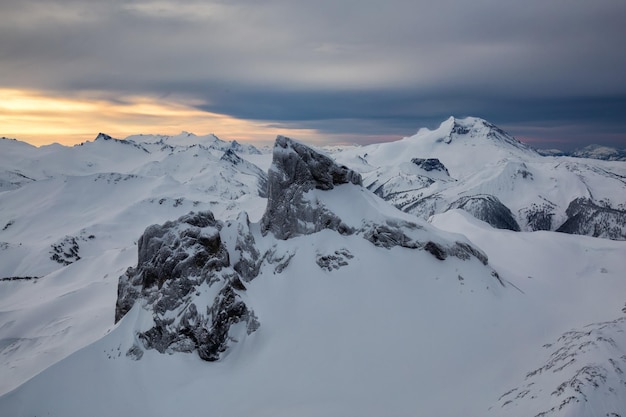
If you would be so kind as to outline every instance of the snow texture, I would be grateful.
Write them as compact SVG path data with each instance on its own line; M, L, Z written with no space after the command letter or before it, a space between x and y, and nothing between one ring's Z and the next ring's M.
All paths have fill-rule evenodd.
M450 118L434 130L422 129L414 136L394 142L350 148L334 153L337 160L361 173L366 187L398 208L424 219L451 209L461 208L496 227L512 230L554 230L624 241L626 233L626 166L622 163L578 158L543 156L490 123L481 119L469 117L464 119Z
M53 145L36 148L16 140L0 139L0 416L218 415L223 416L487 416L624 416L626 253L626 241L553 232L573 218L579 234L623 233L625 163L566 157L543 157L479 118L450 119L433 131L423 129L410 139L362 147L335 147L324 153L282 137L272 151L187 133L174 136L142 135L119 140L104 135L76 147ZM492 221L497 201L508 210L522 231L496 228L470 214Z

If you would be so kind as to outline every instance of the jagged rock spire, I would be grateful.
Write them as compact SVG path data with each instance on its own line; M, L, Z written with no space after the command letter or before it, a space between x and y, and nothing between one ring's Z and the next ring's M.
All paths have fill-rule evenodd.
M322 206L306 200L305 193L313 189L330 190L337 185L349 183L359 185L363 184L360 174L344 166L340 166L330 158L316 151L305 145L283 136L277 136L273 152L273 161L268 174L268 202L266 211L261 221L262 230L264 234L271 231L278 239L285 239L299 235L312 233L327 228L335 229L341 232L348 232L347 226L343 225L341 220Z

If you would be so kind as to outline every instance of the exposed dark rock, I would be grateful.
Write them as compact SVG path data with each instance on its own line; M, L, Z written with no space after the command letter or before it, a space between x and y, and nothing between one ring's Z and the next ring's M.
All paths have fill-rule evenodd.
M232 148L228 148L230 149L226 150L220 159L223 161L226 161L231 163L234 165L239 165L243 163L245 161L240 157L238 156Z
M14 220L11 220L6 223L6 224L2 229L2 231L5 231L6 230L14 224Z
M183 277L198 277L202 279L209 278L217 271L229 265L229 254L222 244L219 233L220 226L209 211L202 213L191 213L182 217L175 222L168 222L163 225L155 225L148 227L138 242L138 265L144 265L141 284L144 289L156 285L160 288L167 279L174 280Z
M236 154L234 148L232 147L226 150L220 159L221 161L226 162L238 167L242 173L247 173L256 177L258 182L258 193L260 197L267 198L267 174L255 165L245 160Z
M461 135L465 135L469 133L470 133L470 127L466 126L460 124L459 121L455 120L455 121L452 128L450 133L452 134Z
M626 345L624 335L626 328L626 316L616 320L588 325L583 328L569 331L563 334L553 343L543 346L550 349L550 356L543 365L526 374L524 384L507 391L499 399L498 415L511 414L514 407L524 410L542 410L528 415L541 416L586 416L593 410L592 414L611 416L620 415L624 410L624 400L626 393Z
M476 195L461 197L450 205L447 210L459 208L464 210L471 214L478 219L486 222L495 228L502 229L506 229L520 232L520 228L511 211L494 196L485 194L480 195Z
M250 231L250 225L247 213L241 213L236 223L237 233L235 248L238 258L234 264L234 268L239 274L244 281L250 281L258 275L263 259L258 251L254 237Z
M71 264L81 259L79 252L80 248L76 237L70 236L65 236L62 240L56 243L51 245L50 255L50 259L62 265L66 266Z
M274 265L274 274L280 273L288 266L292 259L295 255L295 251L290 251L279 253L275 246L269 250L265 253L262 260L266 262L270 265Z
M115 320L120 320L140 299L144 308L152 312L154 326L138 335L145 348L154 349L160 352L197 352L202 359L211 361L219 359L221 354L226 351L231 340L229 333L233 325L244 321L248 334L258 328L258 322L252 310L248 308L238 294L246 289L238 272L231 267L229 253L220 236L221 225L210 212L195 213L191 212L173 222L148 227L138 243L138 264L136 268L129 268L119 281ZM206 311L199 311L195 302L206 304ZM216 296L207 295L215 292L213 288L218 289ZM135 352L132 357L139 357Z
M529 207L520 210L520 216L526 219L528 229L532 231L545 230L552 230L553 224L553 218L555 214L555 204L547 202L541 205L533 204Z
M114 139L109 135L101 132L100 132L94 140L97 141L102 140L106 141Z
M412 158L411 162L426 171L439 171L444 172L449 175L447 168L441 163L439 159L435 158L422 159L420 158Z
M141 357L139 345L164 353L196 351L203 360L212 361L220 359L231 343L260 327L257 318L241 296L247 284L263 271L278 274L287 268L296 253L275 240L330 229L342 234L357 233L377 246L386 248L401 247L426 251L441 261L451 256L466 260L475 257L486 265L488 259L481 251L466 243L440 241L422 225L408 221L389 218L381 223L365 223L357 230L348 226L325 206L320 193L304 194L315 189L327 191L341 184L361 184L360 175L336 164L331 159L287 138L278 137L274 151L274 160L270 170L268 206L258 229L252 228L247 215L243 213L235 220L224 224L215 220L211 212L190 213L172 222L148 227L138 242L138 267L128 269L119 280L115 319L119 320L137 303L152 316L153 325L138 334L138 344L127 355L136 359ZM348 249L343 248L330 253L318 253L316 261L320 268L330 271L346 266L353 256ZM235 153L226 151L223 161L236 164L243 163Z
M477 258L482 263L487 266L488 262L488 258L486 254L473 246L469 244L461 242L455 242L453 246L447 248L447 253L451 256L456 257L460 259L467 260L473 257ZM502 283L496 273L493 270L492 275L495 273L495 275L501 283Z
M459 242L455 242L452 244L444 244L435 242L431 240L423 241L415 240L409 236L411 230L420 229L419 225L407 222L388 222L385 224L370 224L358 231L365 239L377 246L389 249L398 246L411 249L421 249L425 250L440 260L445 260L449 255L463 260L467 260L473 257L477 259L486 266L489 260L483 252L467 243Z
M261 222L261 229L264 234L271 231L278 239L287 239L295 236L313 233L325 229L334 229L345 235L354 232L336 216L319 203L306 200L304 194L313 189L330 190L337 185L349 183L361 185L362 181L360 174L336 163L328 157L319 153L304 145L285 137L279 136L276 140L273 153L273 160L268 177L268 202L266 210Z
M381 183L377 179L367 186L370 191L402 210L406 206L414 202L414 199L407 199L407 195L411 194L418 190L426 188L436 182L427 176L417 175L411 175L410 178L403 175L399 175Z
M126 356L134 360L140 360L143 356L144 352L139 345L135 344L126 352Z
M220 239L219 230L220 226L210 212L194 213L192 212L173 222L149 226L138 241L138 268L131 268L120 278L116 311L116 321L126 314L140 293L153 304L157 310L166 310L181 301L176 299L183 297L190 292L193 287L205 281L210 282L217 280L217 272L229 265L229 256ZM165 288L159 291L167 281Z
M94 140L96 142L101 141L99 142L106 141L127 145L129 145L141 150L147 153L151 153L147 149L131 140L121 139L116 139L107 134L100 132ZM83 142L76 146L84 146Z
M588 198L581 197L574 200L570 203L566 211L568 218L556 231L560 232L606 238L617 240L626 240L626 210L613 208L608 205L601 205Z
M430 253L438 259L440 260L444 260L447 256L446 252L445 251L442 247L431 241L428 241L424 246L424 250L425 250Z
M434 214L439 212L444 205L445 199L439 193L423 197L419 197L409 201L398 207L401 210L415 215L420 218L427 219Z
M316 258L316 262L320 268L329 272L335 269L338 269L349 264L347 260L354 258L354 257L348 249L343 248L333 252L332 254L325 254L327 255L318 254Z
M402 226L385 224L369 224L361 231L364 238L379 247L390 248L398 246L413 249L418 249L421 245L406 235L401 226L413 227L418 225L410 224L403 224Z
M0 281L27 281L36 280L40 278L41 277L35 276L13 276L11 277L4 277L0 278Z

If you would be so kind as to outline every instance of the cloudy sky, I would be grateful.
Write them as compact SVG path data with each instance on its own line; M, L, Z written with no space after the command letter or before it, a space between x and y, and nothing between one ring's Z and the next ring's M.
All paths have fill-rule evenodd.
M18 137L38 144L54 141L76 142L93 138L100 130L118 137L139 133L214 133L225 139L271 140L278 132L317 143L382 141L411 135L424 126L433 128L449 116L479 116L538 146L568 149L593 142L626 148L626 0L528 0L520 3L497 0L315 0L214 0L202 1L174 0L102 1L90 0L2 0L0 7L0 136Z

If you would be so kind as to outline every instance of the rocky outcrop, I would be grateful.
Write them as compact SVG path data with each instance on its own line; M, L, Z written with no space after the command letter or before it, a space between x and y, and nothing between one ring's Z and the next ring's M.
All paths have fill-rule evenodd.
M257 179L259 196L265 198L267 197L267 174L255 165L245 160L238 155L237 155L235 151L238 147L232 145L231 148L227 149L221 157L220 161L230 164L238 168L240 172L255 176ZM237 142L233 142L234 145Z
M556 205L548 201L538 204L533 203L528 207L523 208L518 211L521 219L526 221L526 226L525 230L535 231L544 230L548 231L553 229L553 219L555 215Z
M541 366L528 373L523 384L508 391L499 398L498 403L489 410L496 416L513 414L515 410L524 410L525 415L537 417L566 416L586 416L590 415L618 417L626 415L626 373L626 316L612 321L592 324L563 334L552 344L543 345L550 353L548 360Z
M350 183L361 185L362 181L360 174L343 166L338 165L330 158L302 144L285 137L279 136L276 140L273 152L273 162L268 174L268 202L266 211L261 221L261 229L264 234L271 232L279 239L286 239L300 235L314 233L323 229L332 229L344 234L352 233L350 229L335 215L325 208L323 204L306 199L305 194L312 189L331 190L337 185Z
M410 161L414 164L428 172L433 171L439 171L444 172L449 175L447 168L441 163L439 159L435 158L429 158L425 159L419 158L414 158Z
M161 352L190 352L195 350L202 359L210 361L218 360L235 338L230 331L238 323L244 324L245 332L249 334L258 328L258 322L253 312L242 300L240 294L245 288L237 271L231 267L229 253L220 236L221 225L210 212L188 213L175 221L148 227L138 243L138 266L130 269L119 279L115 319L119 320L140 300L143 308L151 312L154 324L151 328L139 334L138 339L142 341L144 348L157 350Z
M494 228L511 230L520 232L520 228L511 211L495 197L491 195L484 195L476 195L461 197L450 205L448 210L458 208L466 211L478 219L490 224Z
M425 229L416 223L401 221L393 221L389 220L382 224L367 224L360 230L357 233L376 246L389 249L397 246L412 249L424 250L440 260L444 260L450 256L465 260L472 258L477 258L483 265L488 265L488 259L485 253L469 244L464 242L436 242L430 239L424 239L417 236Z
M138 302L153 322L137 333L137 341L126 354L137 360L143 356L143 349L154 349L162 353L195 351L203 360L212 361L220 359L229 346L257 329L260 322L242 297L247 284L262 273L281 274L290 264L298 249L279 241L328 229L344 235L355 234L382 248L390 249L397 246L425 251L441 261L454 257L464 260L474 258L487 265L487 256L467 242L454 241L441 237L429 226L390 217L371 201L371 194L357 192L351 195L363 200L347 201L343 204L361 204L366 218L343 219L325 205L331 202L324 197L339 184L361 185L361 177L347 168L336 164L330 158L287 138L279 137L276 142L273 161L268 178L268 199L267 208L258 228L250 224L247 214L241 213L237 219L224 223L216 220L211 212L190 213L174 221L148 227L138 242L138 263L119 278L115 318L119 322ZM329 273L346 266L355 256L347 247L331 251L317 251L316 264ZM224 162L236 164L242 163L234 152L228 150L223 157ZM341 193L335 193L332 199L340 198Z
M570 203L566 211L567 219L556 231L565 233L586 235L617 240L626 240L626 210L613 208L608 205L601 205L588 198L581 197L574 200Z

